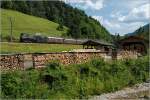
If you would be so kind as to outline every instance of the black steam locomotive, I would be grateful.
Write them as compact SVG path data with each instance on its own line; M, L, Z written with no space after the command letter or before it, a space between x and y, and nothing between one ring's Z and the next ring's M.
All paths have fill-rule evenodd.
M20 38L20 42L31 43L46 43L61 44L82 44L85 40L70 39L61 38L57 37L48 37L40 35L32 35L25 33L21 33Z
M48 38L44 36L38 35L32 35L25 33L21 33L20 38L20 42L31 43L47 43L48 42Z

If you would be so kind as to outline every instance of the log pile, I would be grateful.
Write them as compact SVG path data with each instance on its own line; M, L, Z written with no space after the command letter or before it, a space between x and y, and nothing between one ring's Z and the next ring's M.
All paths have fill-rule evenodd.
M61 63L66 65L70 64L74 64L76 61L76 57L74 53L65 53L61 56L60 61Z
M33 55L33 61L34 65L33 63L34 67L36 66L37 67L44 67L47 62L46 55Z
M1 55L0 58L1 61L0 64L1 69L9 70L10 69L23 69L27 66L25 65L32 65L36 68L41 67L45 67L49 62L53 62L54 60L58 61L62 64L64 65L73 64L77 64L86 62L93 58L104 58L104 60L108 59L112 59L112 55L108 55L107 53L103 52L62 52L60 53L51 53L35 54L23 54L7 55ZM117 52L117 59L134 59L138 56L136 52L130 51L119 51L121 52Z
M117 59L137 59L138 55L137 52L133 51L119 51L121 52L117 53Z
M24 69L24 56L20 54L16 54L18 55L6 55L0 56L0 66L1 70L11 70L9 69L13 70L20 69Z
M33 55L33 60L35 68L36 67L40 66L39 67L45 66L48 62L53 62L55 60L59 61L60 63L64 65L75 64L83 63L88 61L93 58L102 57L104 57L104 54L102 53L95 52L97 53L89 52L65 52L61 53L56 53L44 54L40 55L42 54Z

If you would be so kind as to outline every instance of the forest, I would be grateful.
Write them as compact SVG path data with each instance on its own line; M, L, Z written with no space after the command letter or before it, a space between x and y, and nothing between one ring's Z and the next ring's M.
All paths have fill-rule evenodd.
M18 11L26 14L35 16L47 19L54 22L58 23L60 26L58 29L60 28L62 31L63 26L67 26L69 29L67 33L65 35L69 37L76 38L74 39L83 38L98 39L102 39L108 41L112 41L112 37L108 31L104 26L100 24L100 22L94 19L90 16L89 16L83 11L77 8L74 8L68 4L62 1L37 1L17 1L12 0L8 1L2 1L1 4L1 8L5 9L9 9Z

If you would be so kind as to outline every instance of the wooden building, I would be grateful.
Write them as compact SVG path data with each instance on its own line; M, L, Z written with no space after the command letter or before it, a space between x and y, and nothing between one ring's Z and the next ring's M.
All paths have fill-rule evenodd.
M119 49L131 51L135 51L141 54L146 54L149 47L149 41L144 39L144 38L139 37L135 36L130 36L128 37L127 37L119 41L118 40Z
M112 47L113 45L112 44L101 41L92 40L88 40L82 43L83 47L83 49L94 49L106 52L108 52L112 51Z

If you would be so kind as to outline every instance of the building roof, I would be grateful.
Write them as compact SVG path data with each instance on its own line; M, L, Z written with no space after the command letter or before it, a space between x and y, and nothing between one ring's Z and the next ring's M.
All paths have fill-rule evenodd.
M91 45L95 46L99 45L106 46L113 46L113 44L107 42L95 40L88 40L84 42L83 41L82 45Z

